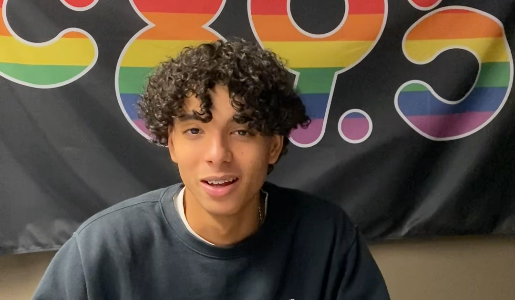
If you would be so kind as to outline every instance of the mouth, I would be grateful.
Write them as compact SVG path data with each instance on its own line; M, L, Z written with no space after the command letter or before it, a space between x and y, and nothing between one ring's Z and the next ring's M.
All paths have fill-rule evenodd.
M227 186L232 184L239 180L238 179L237 177L232 177L232 178L213 180L201 180L202 182L207 184L211 186Z
M209 195L213 197L219 197L224 196L231 192L239 181L239 178L235 176L224 176L220 177L211 177L200 180L205 191Z

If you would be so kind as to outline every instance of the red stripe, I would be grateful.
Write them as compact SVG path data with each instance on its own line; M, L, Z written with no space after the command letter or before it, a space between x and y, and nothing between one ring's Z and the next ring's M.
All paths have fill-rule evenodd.
M412 0L415 4L421 7L425 7L424 8L430 7L438 2L438 0Z
M287 0L251 0L251 10L253 15L287 15ZM383 14L385 11L385 0L349 0L349 14ZM295 2L292 3L295 5ZM344 0L337 0L342 1Z
M210 14L214 15L218 10L222 3L222 0L134 0L134 3L140 12L144 13L147 12L174 13L189 13L206 14Z
M64 0L64 1L72 6L80 8L83 7L85 7L91 4L95 0Z
M384 14L385 12L385 1L383 0L349 0L349 14Z

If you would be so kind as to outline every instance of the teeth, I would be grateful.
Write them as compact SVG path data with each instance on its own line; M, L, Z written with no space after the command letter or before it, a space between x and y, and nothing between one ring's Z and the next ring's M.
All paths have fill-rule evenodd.
M236 180L236 178L232 178L227 180L211 181L206 181L210 184L214 185L218 185L230 182L232 182Z

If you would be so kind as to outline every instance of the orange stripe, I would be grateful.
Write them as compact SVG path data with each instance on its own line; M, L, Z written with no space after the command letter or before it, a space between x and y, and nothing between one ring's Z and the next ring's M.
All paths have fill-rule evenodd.
M408 40L420 40L443 39L457 39L480 38L490 37L494 38L503 36L501 28L495 21L483 15L473 12L468 13L437 13L425 19L414 28L408 35Z
M144 13L144 16L156 26L143 33L138 39L149 40L213 40L218 38L214 34L201 27L208 22L214 16L207 14L181 14L159 13Z
M4 21L3 23L3 18L1 17L2 11L2 9L0 9L0 36L9 36L11 35L8 31L6 27ZM4 1L2 0L0 0L0 3Z
M63 38L86 38L82 33L74 32L69 32L64 35L63 34Z
M315 40L334 41L338 40L355 41L371 41L376 39L382 25L383 19L383 15L373 14L368 15L348 15L344 25L339 31L328 37L324 38L316 39L306 36L297 30L291 23L287 16L271 15L268 16L262 15L253 16L253 20L254 26L259 36L260 40L265 41L311 41Z
M0 36L11 36L10 32L7 29L1 17L0 18ZM67 38L85 38L85 36L83 34L75 32L69 32L62 37ZM2 12L2 11L0 8L0 16Z

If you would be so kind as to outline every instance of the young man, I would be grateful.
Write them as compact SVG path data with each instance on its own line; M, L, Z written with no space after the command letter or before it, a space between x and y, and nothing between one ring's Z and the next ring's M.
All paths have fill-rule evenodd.
M178 166L182 182L120 203L92 217L81 226L55 256L36 291L34 299L69 300L191 299L234 300L316 300L385 300L389 298L384 281L362 238L340 207L300 191L282 188L264 181L280 157L286 153L287 137L292 129L309 123L303 104L289 82L286 69L274 54L244 41L224 42L218 41L186 49L176 58L163 63L151 77L139 107L143 118L158 144L168 146L171 158Z

